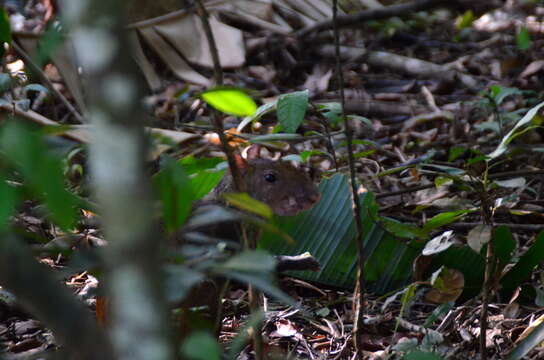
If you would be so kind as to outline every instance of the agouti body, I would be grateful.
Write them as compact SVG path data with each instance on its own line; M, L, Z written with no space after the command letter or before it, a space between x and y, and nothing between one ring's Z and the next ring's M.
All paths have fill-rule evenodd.
M237 169L240 173L244 189L250 196L268 205L277 216L292 216L310 208L319 200L320 196L318 188L310 179L303 170L297 168L286 162L260 158L260 149L252 146L247 153L247 160L236 154ZM217 316L219 309L218 297L223 281L216 279L204 282L193 288L186 298L183 307L189 307L207 305L212 320ZM319 270L319 264L312 256L306 255L299 256L280 256L276 257L278 264L276 270L280 272L290 270ZM195 231L205 233L210 236L239 242L239 224L230 222L209 226L205 229L200 228ZM228 171L220 182L198 207L203 206L207 203L222 202L222 194L235 191L231 174ZM182 327L181 333L185 333L187 322L181 321Z
M260 156L261 148L257 145L252 145L247 150L245 159L240 154L235 155L236 166L242 182L243 191L247 192L251 197L268 205L275 214L281 216L294 216L302 211L310 209L321 197L318 188L304 171L286 162L262 158ZM240 226L238 221L228 221L212 223L208 221L206 225L192 226L190 221L183 231L182 238L189 239L191 233L199 233L219 239L229 240L240 245ZM214 205L225 203L222 195L226 193L235 192L232 176L228 170L218 185L204 199L196 204L193 214L203 213L205 217L209 219L206 210L206 205ZM320 268L317 260L310 256L277 256L278 263L277 268L278 272L293 270L309 270L316 271Z

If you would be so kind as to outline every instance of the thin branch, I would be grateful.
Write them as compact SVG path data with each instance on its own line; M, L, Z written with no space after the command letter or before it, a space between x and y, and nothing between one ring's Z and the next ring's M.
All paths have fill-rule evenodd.
M35 71L44 83L47 88L63 103L68 110L76 119L80 123L88 123L85 119L66 98L63 94L58 91L50 80L47 76L37 64L35 64L31 57L14 41L10 44L27 65Z
M354 300L355 316L353 332L354 345L359 358L363 360L362 333L364 322L363 316L364 312L364 293L365 289L364 282L364 257L362 239L363 235L363 231L361 215L361 208L357 188L355 162L353 144L353 130L349 121L346 117L344 109L345 105L344 82L340 54L339 33L337 20L337 9L338 7L337 0L333 0L333 21L334 35L336 54L336 69L341 101L341 116L344 122L347 145L348 160L350 173L350 179L352 194L353 208L357 232L356 236L353 240L356 242L358 263L356 283L354 293Z
M201 20L204 31L207 38L214 67L214 76L216 85L223 85L223 74L217 47L215 40L209 21L209 14L206 9L201 0L196 0L198 14Z
M223 74L217 47L211 27L208 19L209 15L201 0L196 0L197 11L200 18L206 35L214 66L214 75L216 86L221 86L223 83ZM219 137L224 151L227 157L229 167L233 181L235 191L246 191L245 183L242 179L234 158L232 151L229 145L224 132L223 124L217 112L213 111L212 118L215 129ZM259 360L263 359L263 342L261 334L261 325L260 323L253 326L253 343L255 354L255 359ZM253 315L258 309L258 293L251 285L248 288L249 294L250 308ZM250 245L249 236L249 229L243 224L241 224L241 231L244 248L248 250L255 247ZM220 323L219 319L216 319L216 324ZM221 312L220 310L217 315L220 316Z
M216 86L220 86L223 85L223 75L215 39L208 20L208 14L201 0L196 0L198 14L201 20L208 42L214 65L214 74ZM212 118L215 129L218 135L227 159L229 167L233 180L234 189L239 192L245 190L245 187L238 170L232 150L228 144L228 141L224 132L223 124L216 112L212 112Z

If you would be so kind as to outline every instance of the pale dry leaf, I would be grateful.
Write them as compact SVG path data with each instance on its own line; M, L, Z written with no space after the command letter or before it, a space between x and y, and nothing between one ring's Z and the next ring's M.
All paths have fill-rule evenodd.
M490 241L492 233L492 226L484 224L480 224L470 230L467 236L467 244L477 253L479 253L482 247Z

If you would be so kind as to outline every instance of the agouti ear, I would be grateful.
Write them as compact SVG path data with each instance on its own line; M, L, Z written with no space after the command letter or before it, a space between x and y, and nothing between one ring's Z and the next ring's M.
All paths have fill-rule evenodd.
M236 166L240 171L244 171L248 166L248 164L246 160L238 153L235 153L234 156Z
M260 158L261 146L257 144L251 144L246 150L247 157L246 155L247 160L250 160Z

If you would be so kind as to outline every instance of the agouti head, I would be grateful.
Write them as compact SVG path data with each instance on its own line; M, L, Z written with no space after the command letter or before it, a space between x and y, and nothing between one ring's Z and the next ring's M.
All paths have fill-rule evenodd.
M320 193L315 184L310 179L303 170L297 168L287 162L264 159L260 157L260 148L254 144L247 152L247 159L237 158L238 168L246 187L246 190L250 196L268 205L276 215L285 216L293 216L304 210L311 208L320 198Z
M304 210L311 208L320 198L320 194L318 188L310 179L304 171L295 167L287 162L277 161L266 159L260 157L260 147L253 145L247 152L247 159L243 159L240 155L236 155L236 163L247 192L250 196L268 205L276 215L285 216L293 216ZM230 174L226 174L226 183L220 184L216 190L220 192L225 192L232 191L232 179Z
M248 194L254 198L267 204L272 209L275 214L282 216L293 216L304 210L311 208L320 198L320 194L316 186L302 170L296 168L287 162L275 161L257 158L248 160L246 169L242 169L241 173L246 184Z

